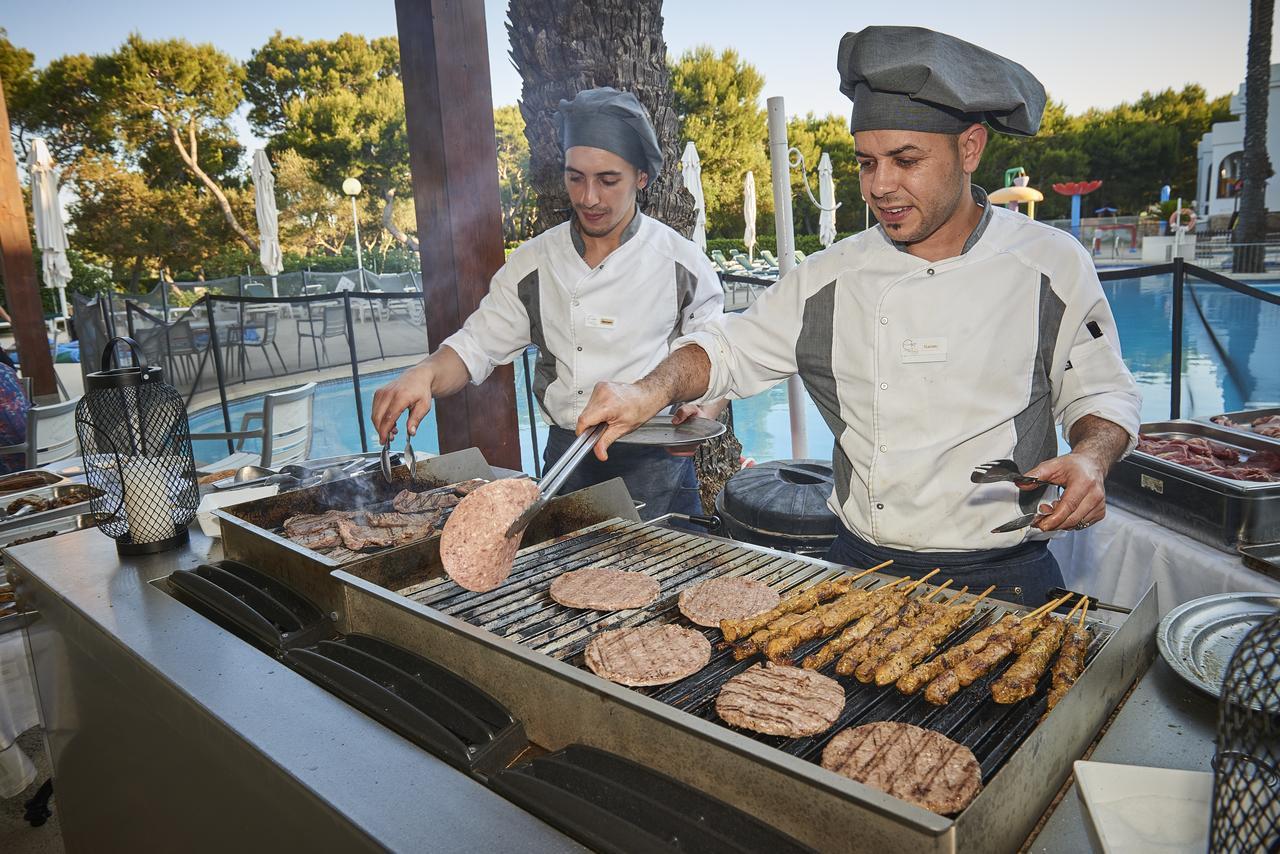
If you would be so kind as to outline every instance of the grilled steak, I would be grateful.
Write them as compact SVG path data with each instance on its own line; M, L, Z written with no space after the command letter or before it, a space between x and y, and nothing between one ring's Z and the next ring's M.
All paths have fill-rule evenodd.
M689 620L698 625L719 628L721 620L740 620L772 609L780 602L779 594L761 582L743 578L732 577L711 579L681 592L678 601L680 610Z
M295 534L288 538L301 547L318 551L338 547L343 543L336 526L321 528Z
M286 536L293 538L298 535L308 534L335 528L337 519L344 518L347 514L342 511L331 511L319 514L304 514L291 517L284 522L283 527Z
M553 600L567 607L608 611L643 607L655 601L660 593L660 583L655 579L642 573L606 568L589 567L564 573L555 578L550 587L550 595Z
M598 634L590 641L584 653L584 661L592 671L603 678L627 686L648 686L672 683L697 672L710 661L711 644L700 632L673 624L664 624L613 630Z
M810 670L770 663L754 666L725 683L716 700L716 713L730 725L771 735L798 737L818 734L828 729L836 722L845 704L845 695L842 687L834 680Z
M843 730L835 735L823 750L821 763L824 768L881 790L893 796L941 814L954 814L965 808L981 789L981 771L975 756L968 748L936 732L904 723L880 722Z
M447 573L455 582L466 589L481 592L495 588L507 578L520 542L520 535L506 537L506 531L525 509L538 497L538 486L528 478L508 478L487 483L467 495L452 512L441 537L440 558Z
M461 501L460 497L449 490L436 490L420 493L405 489L393 498L393 506L396 511L403 513L420 513L446 509L457 505Z

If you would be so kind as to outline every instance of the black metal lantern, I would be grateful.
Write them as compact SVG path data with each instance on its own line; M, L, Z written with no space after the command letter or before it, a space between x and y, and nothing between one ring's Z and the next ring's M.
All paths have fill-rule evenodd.
M104 517L98 528L117 541L118 552L127 555L152 554L186 543L189 525L194 518L200 497L184 401L174 387L164 384L162 367L146 365L140 346L131 338L112 338L103 354L100 371L85 376L85 393L76 410L77 433L84 460L87 482L101 493L91 501L91 509ZM134 366L110 368L118 341L128 343L132 350Z

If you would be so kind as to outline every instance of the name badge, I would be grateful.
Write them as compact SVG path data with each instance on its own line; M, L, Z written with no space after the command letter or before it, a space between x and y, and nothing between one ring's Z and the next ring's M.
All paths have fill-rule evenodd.
M903 341L901 347L901 363L942 362L948 360L948 346L946 337L934 337L932 338L911 338Z
M609 316L588 315L585 322L589 328L612 329L618 327L618 322L617 318Z

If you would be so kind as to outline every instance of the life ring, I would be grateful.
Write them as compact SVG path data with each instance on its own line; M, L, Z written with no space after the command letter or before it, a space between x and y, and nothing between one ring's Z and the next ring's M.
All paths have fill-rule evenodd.
M1194 229L1197 223L1197 215L1193 209L1183 207L1175 210L1169 217L1169 224L1170 228L1176 229L1180 227L1184 227L1189 231ZM1188 218L1185 224L1180 222L1182 213L1188 214Z

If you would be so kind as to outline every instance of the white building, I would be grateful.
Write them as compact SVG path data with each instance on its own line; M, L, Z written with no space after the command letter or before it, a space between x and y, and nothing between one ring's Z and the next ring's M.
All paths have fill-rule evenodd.
M1231 112L1240 118L1236 121L1215 123L1199 143L1198 154L1197 212L1205 228L1224 229L1237 208L1240 174L1242 165L1245 118L1245 86L1243 82L1230 101ZM1271 65L1268 113L1267 148L1272 164L1280 164L1280 65ZM1280 211L1280 180L1274 177L1267 183L1265 202L1268 211ZM1215 218L1212 225L1207 225L1210 217Z

